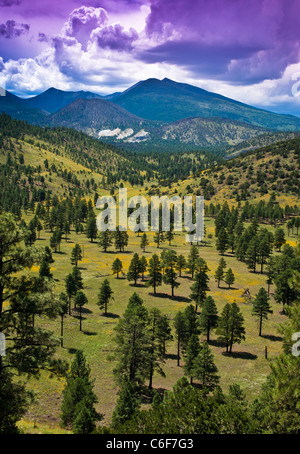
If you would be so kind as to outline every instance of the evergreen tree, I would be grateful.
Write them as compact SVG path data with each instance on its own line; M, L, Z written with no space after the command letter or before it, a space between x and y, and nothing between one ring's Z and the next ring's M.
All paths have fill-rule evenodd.
M207 338L207 342L209 342L210 338L210 334L211 330L216 328L218 323L218 313L216 305L212 297L208 296L203 302L202 311L199 318L199 322L200 330L206 333Z
M72 249L71 258L71 264L77 267L78 266L78 262L82 260L82 250L79 244L75 244L74 248Z
M252 315L257 316L259 319L259 336L263 335L262 334L262 325L263 319L267 319L269 313L273 313L273 312L269 303L269 297L266 290L264 288L260 288L260 289L256 297L253 302L253 304Z
M181 350L183 350L186 343L187 331L186 319L184 315L181 311L179 311L174 318L174 326L176 334L177 342L177 364L179 367L180 363L180 354Z
M162 231L157 231L154 236L154 240L153 238L154 243L158 246L156 247L159 248L162 241L163 243L164 239L164 235Z
M63 291L60 295L59 299L60 301L60 307L61 325L61 332L60 339L61 339L60 343L61 347L63 347L63 343L64 327L64 317L68 312L69 305L67 296Z
M148 241L146 233L143 233L142 237L141 238L140 246L143 250L143 252L145 252L146 246L150 245L149 244L149 241Z
M227 232L225 228L222 228L218 234L217 240L216 243L216 248L218 252L220 252L221 255L224 255L225 252L228 248L228 236Z
M181 253L177 258L176 269L179 273L179 277L181 277L182 273L182 272L186 267L186 262L185 258Z
M77 430L85 426L90 427L94 425L90 423L103 419L101 415L97 413L94 406L97 402L97 398L93 390L94 384L90 377L90 368L81 350L77 350L75 358L71 365L71 368L66 377L66 385L63 391L63 399L61 407L61 418L63 426L74 428L75 422L79 414L83 412L83 409L87 409L90 413L88 417L81 414L76 423ZM83 420L88 421L88 424Z
M235 302L231 304L230 323L230 329L229 350L230 354L232 351L232 347L234 343L241 343L241 341L245 339L244 319L237 304Z
M233 273L231 268L229 268L225 274L224 280L226 284L227 284L230 289L231 287L231 286L235 281L235 277Z
M94 211L90 211L87 219L85 232L88 239L89 238L92 244L97 237L98 232L97 227L96 218L93 212Z
M195 280L195 281L191 288L192 293L191 293L190 297L196 304L196 310L197 312L198 304L201 308L207 295L207 291L209 290L208 281L209 283L209 278L205 269L204 269L196 273Z
M106 252L108 248L112 245L113 241L112 240L112 235L110 231L108 230L104 231L99 232L98 237L98 245L102 248L104 252Z
M174 295L174 288L178 288L180 284L176 281L177 275L175 271L175 267L177 262L177 255L175 251L174 250L170 250L169 252L168 250L165 258L166 262L166 266L165 273L163 277L163 280L166 284L171 286L171 292L172 298Z
M140 271L142 275L142 281L144 281L144 275L147 270L148 265L147 260L145 256L142 256L140 259Z
M200 351L200 345L199 340L197 335L194 334L190 336L186 349L185 362L184 371L186 375L190 377L190 381L191 385L193 383L194 367L195 361Z
M75 305L76 307L79 306L79 310L80 328L80 332L82 329L82 308L86 303L87 305L88 300L86 296L82 291L78 291L75 296Z
M155 254L150 258L148 268L149 279L150 278L147 282L146 286L152 286L153 288L154 294L156 294L156 288L161 285L162 281L161 263L159 258L157 254Z
M224 276L224 271L223 267L219 265L216 271L214 276L216 281L217 281L218 285L218 289L220 286L220 282L223 280Z
M119 320L115 329L116 333L115 340L116 346L115 355L111 358L116 360L117 364L114 370L114 374L118 383L121 384L125 376L135 386L141 386L149 375L149 345L150 341L149 326L149 317L147 309L144 306L142 300L135 292L129 300L127 307L123 315Z
M192 279L193 279L196 268L197 262L198 257L199 259L199 254L197 246L193 245L192 245L190 249L190 252L188 256L187 263L187 268L188 270L191 274Z
M134 281L134 285L136 285L141 271L140 259L137 253L135 253L131 261L127 275L128 282L129 281Z
M286 243L285 234L283 229L282 228L278 228L275 230L274 243L274 247L277 248L278 251L280 251L282 246Z
M116 258L113 263L112 266L111 271L112 269L113 274L117 274L117 279L119 278L119 274L122 270L123 268L122 261L118 258Z
M117 402L112 416L112 425L116 430L119 425L123 425L127 421L134 417L140 406L140 401L137 396L137 392L136 388L132 382L125 376L119 389Z
M51 272L50 271L50 266L48 261L44 258L41 263L39 271L39 275L41 278L45 278L52 279L53 276Z
M106 316L107 312L107 308L109 303L111 299L115 299L112 297L113 293L113 292L110 286L108 279L105 279L102 283L100 287L100 291L98 297L97 305L98 305L100 309L104 309L104 313Z
M218 370L214 362L214 358L210 348L209 347L207 342L204 342L201 346L200 350L193 363L191 373L195 378L200 381L202 387L210 391L214 389L218 385L219 381Z

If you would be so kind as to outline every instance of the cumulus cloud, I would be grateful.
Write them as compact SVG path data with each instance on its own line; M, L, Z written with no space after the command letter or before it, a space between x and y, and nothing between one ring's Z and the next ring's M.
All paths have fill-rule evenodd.
M131 28L127 32L121 25L117 24L117 25L106 27L99 30L94 30L92 37L97 39L98 44L100 48L109 49L120 51L131 51L133 42L138 39L138 34L135 29Z
M98 8L82 6L80 8L73 10L64 26L62 30L62 34L71 37L76 38L77 41L81 43L84 49L86 49L87 44L90 39L91 34L96 28L102 27L106 24L108 19L106 12L103 8Z
M13 20L9 20L4 24L0 24L0 36L3 37L7 39L11 39L28 33L30 28L30 25L26 24L18 24Z

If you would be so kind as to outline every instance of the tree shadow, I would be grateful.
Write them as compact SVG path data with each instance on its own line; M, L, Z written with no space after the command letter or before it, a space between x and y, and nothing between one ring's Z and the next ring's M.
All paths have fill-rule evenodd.
M97 332L93 332L82 330L83 334L87 335L88 336L94 336L98 334Z
M190 302L191 300L191 299L186 297L180 296L173 296L166 293L157 293L155 294L152 292L148 294L150 295L159 298L168 298L175 301L182 302Z
M269 340L274 342L278 341L282 341L284 339L280 336L270 335L261 335L261 337Z
M214 339L216 340L211 340L209 341L209 345L211 345L217 347L222 347L220 348L226 347L226 344L224 342Z
M90 314L93 312L90 309L83 307L81 309L81 314ZM79 308L73 308L73 312L74 310L78 315L78 316L80 315L80 311Z
M120 316L116 314L108 312L109 313L103 314L103 317L115 319L120 318Z
M68 349L68 353L73 354L77 354L75 353L79 350L75 348L68 348L67 351Z
M140 283L135 283L137 284L131 283L130 286L133 287L138 288L145 287L145 284L143 283L144 284Z
M230 353L224 352L221 354L224 356L235 358L250 360L254 360L257 359L257 355L247 352L234 352Z
M170 354L166 354L166 359L177 360L177 355L176 354L172 354L168 353Z

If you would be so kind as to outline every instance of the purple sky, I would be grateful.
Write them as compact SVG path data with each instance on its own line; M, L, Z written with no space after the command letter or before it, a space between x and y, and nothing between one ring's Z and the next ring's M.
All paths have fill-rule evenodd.
M298 93L298 80L300 83L300 0L62 0L0 0L0 85L21 96L30 96L41 92L52 86L66 90L88 90L102 94L123 90L138 81L153 77L162 78L166 77L198 86L247 103L275 111L300 115L300 97Z

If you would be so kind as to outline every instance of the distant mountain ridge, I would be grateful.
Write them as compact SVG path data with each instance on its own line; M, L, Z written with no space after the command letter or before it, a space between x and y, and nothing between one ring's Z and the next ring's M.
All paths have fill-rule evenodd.
M0 96L0 109L15 118L24 120L30 123L46 126L64 126L86 132L94 137L126 147L161 150L210 149L228 149L267 133L276 132L300 132L300 118L289 115L282 115L262 110L188 84L179 83L166 78L162 80L148 79L137 83L123 92L102 96L87 91L71 92L50 88L41 94L24 100L6 91L6 96Z

